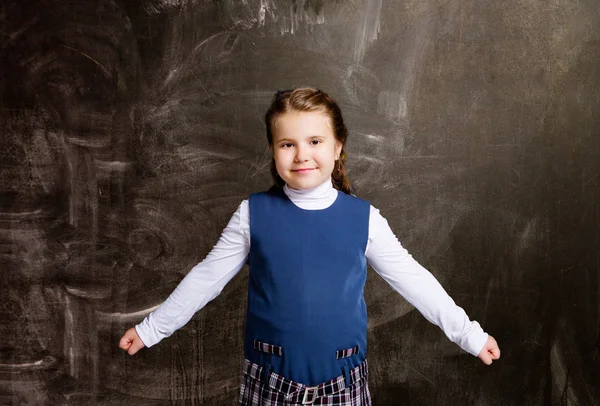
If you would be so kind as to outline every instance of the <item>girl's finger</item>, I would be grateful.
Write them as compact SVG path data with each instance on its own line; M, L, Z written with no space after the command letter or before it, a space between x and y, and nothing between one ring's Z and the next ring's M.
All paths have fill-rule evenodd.
M132 341L129 337L124 336L124 337L121 338L119 345L120 348L124 350L128 350L131 345Z
M482 351L479 356L480 359L487 365L491 365L492 363L492 358L488 351Z
M143 342L142 344L141 340L137 340L135 341L134 341L128 350L129 355L133 355L138 352L138 351L144 347Z

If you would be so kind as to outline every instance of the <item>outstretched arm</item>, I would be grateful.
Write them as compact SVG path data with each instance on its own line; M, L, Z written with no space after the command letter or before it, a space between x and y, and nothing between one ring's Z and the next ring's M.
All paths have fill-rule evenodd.
M221 235L217 243L205 259L194 267L190 271L173 292L159 307L134 328L127 331L120 342L120 347L126 350L132 355L144 346L149 347L154 345L172 334L187 323L195 313L220 294L227 283L238 273L245 263L249 252L250 243L249 236L249 209L247 199L240 204Z
M382 217L377 209L371 207L369 227L369 241L366 253L367 260L379 275L386 281L424 316L427 320L440 327L449 339L457 344L464 350L475 356L479 356L484 362L489 359L481 357L487 355L491 356L489 351L499 354L495 340L482 330L478 322L470 320L463 309L456 305L434 276L416 261L401 244L390 228L386 219Z

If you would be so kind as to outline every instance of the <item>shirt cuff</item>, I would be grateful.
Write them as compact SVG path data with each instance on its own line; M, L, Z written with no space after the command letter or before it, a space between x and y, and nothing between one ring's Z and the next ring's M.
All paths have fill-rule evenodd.
M469 353L474 356L478 356L481 351L484 347L487 341L489 334L483 331L478 322L474 321L473 324L474 331L471 332L466 339L465 346L462 348Z
M139 337L144 344L147 348L152 346L156 344L158 341L151 340L151 336L149 327L147 325L147 320L146 318L143 322L135 326L135 329Z

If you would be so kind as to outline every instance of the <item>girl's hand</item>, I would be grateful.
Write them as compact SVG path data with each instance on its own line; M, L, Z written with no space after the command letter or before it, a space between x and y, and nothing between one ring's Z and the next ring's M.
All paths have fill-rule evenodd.
M485 345L481 351L478 356L486 365L491 365L493 361L500 358L500 350L496 341L492 336L489 336L487 341Z
M126 351L131 355L133 355L141 349L145 347L145 345L139 337L135 328L129 328L125 333L123 337L121 338L119 346L122 349Z

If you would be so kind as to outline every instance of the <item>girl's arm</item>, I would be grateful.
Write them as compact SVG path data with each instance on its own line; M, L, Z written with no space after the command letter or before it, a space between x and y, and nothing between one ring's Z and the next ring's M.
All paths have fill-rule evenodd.
M390 228L386 219L382 217L378 210L371 206L369 226L369 238L366 252L366 256L369 263L375 270L385 280L412 305L419 310L427 320L441 328L449 339L474 356L478 356L488 344L488 336L476 321L470 321L464 310L455 303L432 274L419 264L402 246Z
M233 215L216 244L204 260L195 266L191 270L161 306L159 307L134 328L145 347L149 347L156 344L186 324L195 313L220 294L225 285L239 272L245 263L250 249L249 226L249 208L248 201L244 200Z

